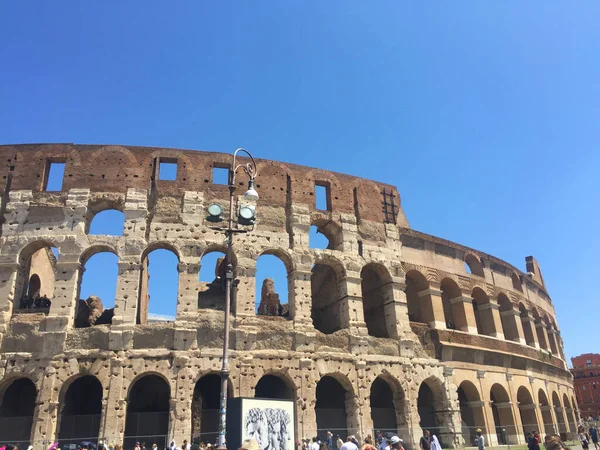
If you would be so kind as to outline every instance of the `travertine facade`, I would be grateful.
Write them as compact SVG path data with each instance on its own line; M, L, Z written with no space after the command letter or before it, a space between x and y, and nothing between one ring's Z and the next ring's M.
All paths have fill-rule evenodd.
M554 310L536 260L527 258L527 274L490 255L410 229L394 187L350 176L270 161L258 161L258 220L252 232L236 235L234 246L235 277L239 282L234 293L231 342L231 396L291 397L297 404L297 440L331 429L336 433L372 434L374 429L396 430L410 447L422 433L421 426L435 430L444 445L457 446L470 442L475 428L482 428L490 444L523 442L524 431L573 433L577 419L571 373L567 370ZM218 282L207 286L198 282L201 257L208 252L224 250L224 234L206 221L206 207L213 202L227 203L228 187L212 183L212 167L228 167L231 155L157 148L60 144L0 146L3 165L2 229L0 255L0 433L16 432L9 419L20 416L34 445L81 436L81 426L97 437L117 442L127 438L162 442L159 435L184 439L215 430L214 400L222 346L223 304ZM87 260L98 251L112 251L120 260L113 324L74 328L82 270ZM158 247L174 251L180 263L176 321L167 323L148 323L147 254ZM279 257L287 267L289 292L287 318L255 315L255 276L257 258L265 253ZM50 308L18 308L32 283L32 255L53 246L57 248ZM125 226L123 237L88 235L89 224L95 214L109 208L124 212ZM67 163L61 192L46 192L50 163ZM316 225L329 239L329 249L309 248L309 226ZM177 163L176 181L161 180L158 171L161 162ZM315 209L315 185L327 187L327 211Z

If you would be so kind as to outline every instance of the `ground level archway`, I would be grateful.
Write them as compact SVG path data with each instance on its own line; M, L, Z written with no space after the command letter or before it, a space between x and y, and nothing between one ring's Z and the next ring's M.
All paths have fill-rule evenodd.
M79 444L83 441L90 441L94 442L98 439L100 427L100 423L102 411L102 404L103 388L100 382L95 376L89 375L85 375L74 380L68 387L65 392L61 407L60 422L58 434L58 440L61 445L70 444Z
M0 434L3 443L10 442L21 446L29 444L37 394L37 390L33 382L27 378L18 378L9 383L1 393L0 404Z

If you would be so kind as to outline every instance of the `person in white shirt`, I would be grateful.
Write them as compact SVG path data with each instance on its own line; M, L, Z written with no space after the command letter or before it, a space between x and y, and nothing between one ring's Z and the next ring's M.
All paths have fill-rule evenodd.
M340 450L358 450L358 446L354 443L355 439L355 437L353 436L348 436L346 443L345 443L341 446Z
M317 437L313 437L312 439L311 450L319 450L320 445L319 447L318 439Z

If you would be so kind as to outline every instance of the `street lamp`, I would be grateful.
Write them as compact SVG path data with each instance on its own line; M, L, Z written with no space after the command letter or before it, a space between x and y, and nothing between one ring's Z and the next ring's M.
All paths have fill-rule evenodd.
M257 167L253 157L246 149L238 148L234 153L228 176L229 198L229 215L227 219L227 226L225 230L227 243L225 279L225 299L224 332L222 366L220 371L221 385L219 415L219 428L218 449L225 449L227 400L229 369L228 355L231 296L233 277L232 252L233 237L234 233L246 232L250 230L236 226L239 224L244 225L253 225L256 217L256 209L255 204L259 197L254 187L254 180L257 174ZM234 228L234 197L237 171L241 168L249 178L248 188L244 195L244 202L239 205L237 223ZM219 204L215 203L209 206L207 220L214 222L221 222L222 208ZM239 152L245 153L251 161L245 164L235 164Z

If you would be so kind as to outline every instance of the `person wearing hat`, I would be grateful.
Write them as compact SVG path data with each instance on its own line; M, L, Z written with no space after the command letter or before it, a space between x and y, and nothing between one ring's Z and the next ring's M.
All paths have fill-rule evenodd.
M485 448L485 439L483 435L482 434L482 430L478 428L476 431L477 436L476 441L478 449L479 450L484 450Z
M404 450L402 443L404 441L397 436L392 436L389 441L390 443L390 449L395 450Z

